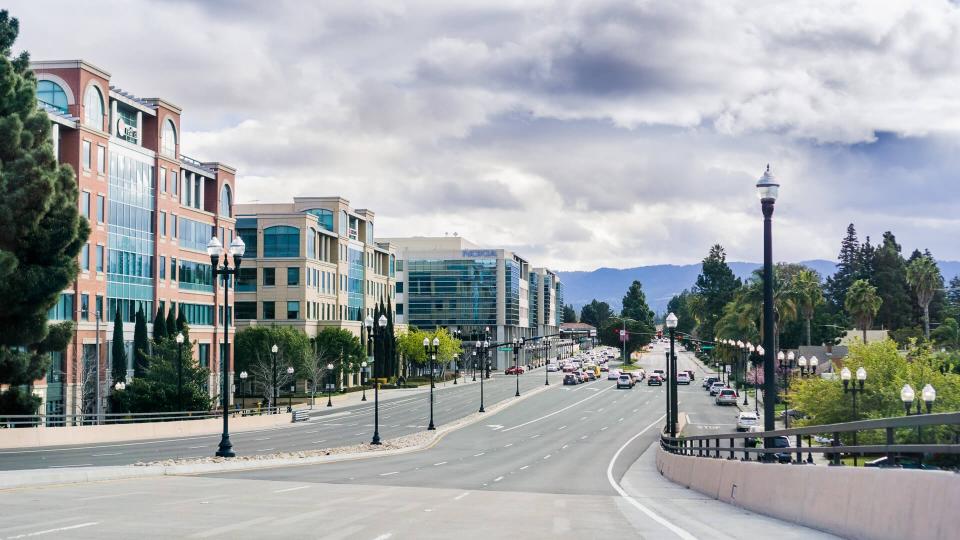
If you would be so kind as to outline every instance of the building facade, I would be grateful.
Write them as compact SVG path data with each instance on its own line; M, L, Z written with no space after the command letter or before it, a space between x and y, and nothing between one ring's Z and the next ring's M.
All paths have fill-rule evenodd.
M97 395L103 406L113 385L111 347L115 313L120 313L124 326L128 379L133 375L133 322L137 311L143 309L150 334L156 311L184 313L190 326L195 360L211 371L208 388L215 395L222 366L214 359L227 357L227 372L233 362L222 346L224 317L231 319L231 308L224 311L205 246L214 234L227 246L234 236L235 169L218 162L199 162L180 153L181 108L161 98L139 98L115 86L109 72L82 60L32 62L31 67L38 81L38 102L53 124L52 141L58 162L72 165L78 179L80 212L90 223L91 233L80 254L80 276L50 312L49 320L73 320L78 330L68 350L54 354L46 378L35 385L35 392L44 399L43 410L49 414L97 413Z
M260 204L241 204L236 206L237 232L246 244L246 254L236 285L236 315L238 327L258 325L280 325L294 327L313 337L325 327L344 328L359 336L363 319L374 312L380 301L393 307L395 302L395 254L390 243L376 240L374 234L374 213L366 209L353 209L347 200L340 197L305 197L294 199L293 203Z
M396 311L398 321L423 329L442 327L460 330L467 347L488 329L491 341L502 345L492 359L495 369L502 369L514 363L514 355L506 344L518 338L557 335L559 326L558 289L563 293L557 273L541 268L534 269L526 259L510 250L483 248L461 237L439 237L392 238L387 241L397 249L397 280ZM526 363L527 354L523 352L519 362Z

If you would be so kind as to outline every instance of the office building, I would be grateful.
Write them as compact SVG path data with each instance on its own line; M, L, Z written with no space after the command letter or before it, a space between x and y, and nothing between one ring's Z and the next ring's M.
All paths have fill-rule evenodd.
M91 233L80 254L80 273L74 285L63 292L57 305L50 312L50 321L69 320L76 322L76 336L66 351L54 353L46 378L35 385L35 392L45 400L41 411L51 414L95 413L97 394L105 404L113 383L111 349L114 315L120 312L124 325L128 378L132 376L134 316L142 308L152 336L152 322L157 310L183 312L190 324L195 360L212 371L208 383L211 394L217 393L220 365L215 359L223 357L223 318L231 319L231 309L222 310L222 292L214 281L205 246L214 233L227 246L234 236L233 206L236 170L222 163L198 161L183 155L180 144L181 108L161 98L140 98L119 88L106 71L83 60L33 62L31 66L38 81L38 102L52 123L52 141L58 162L71 165L77 176L80 210L90 223Z

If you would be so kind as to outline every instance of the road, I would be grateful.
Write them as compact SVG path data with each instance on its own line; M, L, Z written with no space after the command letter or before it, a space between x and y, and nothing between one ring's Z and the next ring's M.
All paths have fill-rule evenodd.
M663 420L664 388L639 385L631 390L617 390L613 382L602 380L571 387L556 386L448 435L430 449L409 454L307 466L296 466L194 477L172 477L17 490L0 494L0 502L6 511L0 518L0 529L7 538L50 531L74 538L178 537L195 538L355 538L375 540L415 538L688 538L828 538L821 533L747 512L682 489L661 477L653 466L654 443ZM693 414L707 414L710 402L695 394L699 387L681 391L681 411L689 401ZM647 370L655 368L662 353L652 355Z

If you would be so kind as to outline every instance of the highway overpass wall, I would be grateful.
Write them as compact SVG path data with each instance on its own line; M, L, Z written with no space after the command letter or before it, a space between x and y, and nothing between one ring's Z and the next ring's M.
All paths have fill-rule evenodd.
M840 467L817 465L764 464L756 462L674 455L659 448L657 455L657 467L661 474L675 482L719 500L762 514L832 533L845 538L899 540L914 538L951 540L960 537L960 474L942 471Z

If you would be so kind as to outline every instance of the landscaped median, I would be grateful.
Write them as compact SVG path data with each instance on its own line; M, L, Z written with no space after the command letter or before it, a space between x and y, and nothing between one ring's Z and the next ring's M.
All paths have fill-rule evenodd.
M508 399L487 407L485 413L475 413L450 423L439 426L435 431L425 431L383 441L381 445L360 444L351 446L303 451L222 458L216 457L194 459L166 460L122 466L88 467L0 471L0 490L49 485L177 475L193 475L254 469L308 465L403 454L427 449L435 445L447 434L472 424L533 396L559 386L551 384L526 392L519 398Z

